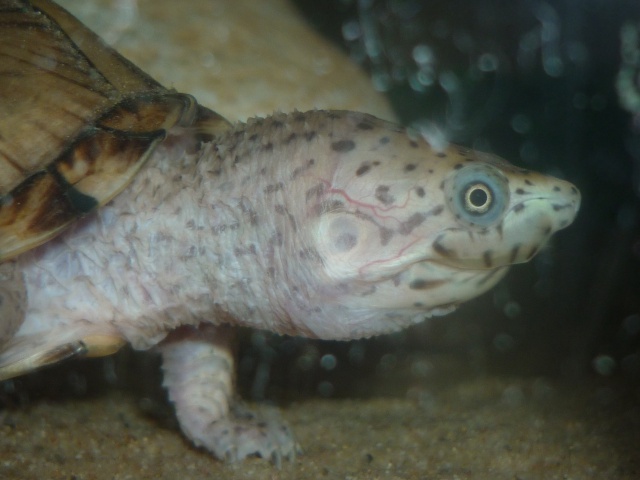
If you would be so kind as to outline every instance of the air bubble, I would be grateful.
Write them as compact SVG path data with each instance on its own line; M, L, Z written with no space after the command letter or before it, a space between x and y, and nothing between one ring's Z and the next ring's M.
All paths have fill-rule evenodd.
M415 62L420 66L431 64L435 62L435 56L432 49L426 45L418 45L413 48L412 55Z
M616 366L616 362L611 356L602 354L595 357L592 362L592 366L597 373L604 376L608 376L612 374Z
M494 337L493 341L493 345L496 350L503 353L513 349L515 345L515 341L512 336L506 333L500 333Z
M439 82L442 88L448 93L454 92L459 89L459 81L457 76L453 72L447 71L441 74L439 78Z
M324 369L329 371L334 369L337 365L337 361L336 357L332 354L326 354L321 357L320 362L320 366Z
M353 20L345 23L342 27L342 32L343 38L347 41L354 41L360 38L362 34L361 30L360 25L357 21Z
M332 383L328 381L323 381L318 384L317 389L318 394L323 397L328 397L332 396L335 390L335 389Z
M511 126L516 133L524 134L528 132L531 128L531 121L527 115L521 114L515 114L511 120Z
M499 63L499 59L495 54L489 53L484 53L479 57L478 62L478 68L483 72L492 72L498 69Z

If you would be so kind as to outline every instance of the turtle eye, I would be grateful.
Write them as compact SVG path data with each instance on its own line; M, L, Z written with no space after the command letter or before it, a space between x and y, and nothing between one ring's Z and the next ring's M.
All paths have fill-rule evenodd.
M493 195L489 186L483 183L473 183L464 190L464 199L462 203L467 211L472 214L482 214L488 211L493 200Z
M499 222L509 203L509 189L507 180L501 172L491 164L477 163L462 168L447 178L445 182L445 191L448 203L457 220L465 224L481 227L488 227Z

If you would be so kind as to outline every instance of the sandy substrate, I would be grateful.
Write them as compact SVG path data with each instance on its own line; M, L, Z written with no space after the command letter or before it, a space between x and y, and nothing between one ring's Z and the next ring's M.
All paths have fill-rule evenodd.
M6 479L197 479L201 478L250 479L495 479L640 479L640 401L622 388L601 385L559 386L547 381L489 376L480 378L452 378L437 385L409 388L402 398L379 397L361 400L302 399L285 406L282 414L291 425L305 451L293 462L285 462L279 470L263 459L251 459L239 464L224 464L188 444L175 428L172 418L150 417L144 399L129 391L113 390L87 398L55 400L45 398L3 411L0 442L0 478Z

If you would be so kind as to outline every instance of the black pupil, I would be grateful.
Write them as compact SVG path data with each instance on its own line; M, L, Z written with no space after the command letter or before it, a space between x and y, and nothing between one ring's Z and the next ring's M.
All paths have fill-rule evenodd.
M486 203L488 199L488 196L486 191L480 188L476 188L470 193L469 198L470 203L475 207L483 207Z

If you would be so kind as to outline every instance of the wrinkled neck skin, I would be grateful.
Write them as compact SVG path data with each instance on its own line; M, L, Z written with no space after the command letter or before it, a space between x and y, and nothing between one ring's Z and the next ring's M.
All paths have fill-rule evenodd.
M392 218L394 210L366 205L370 195L362 190L362 200L354 200L350 185L362 169L357 151L368 134L372 143L388 144L387 130L396 128L387 124L369 124L371 117L354 114L338 121L317 112L310 114L277 115L236 126L193 154L182 153L180 142L171 141L160 147L127 189L107 205L54 240L20 257L29 291L29 309L23 333L31 333L65 325L90 324L97 329L115 329L137 348L151 347L177 326L202 322L239 324L290 334L329 339L351 339L394 331L432 315L450 312L456 304L489 289L506 273L506 266L485 271L455 270L423 259L425 248L410 250L417 245L410 211L401 219ZM407 143L406 135L395 129L388 132ZM386 238L393 234L393 239L403 242L398 247ZM373 228L370 239L359 232ZM387 199L382 195L376 202L384 207ZM376 252L382 252L380 259L369 260Z

